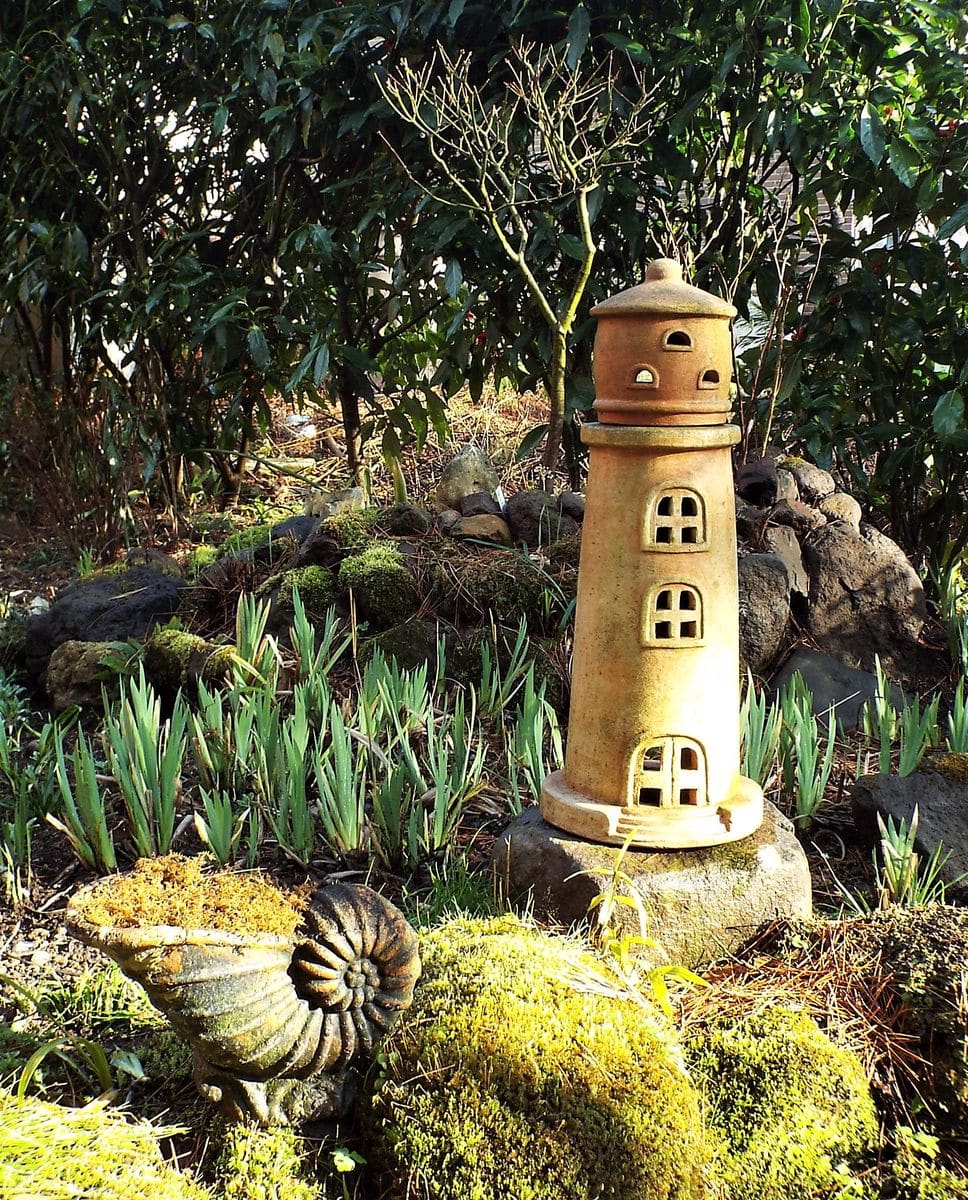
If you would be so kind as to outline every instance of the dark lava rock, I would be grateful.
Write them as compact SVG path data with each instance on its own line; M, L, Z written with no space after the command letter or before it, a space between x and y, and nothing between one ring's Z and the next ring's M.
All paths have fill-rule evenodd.
M740 497L749 503L760 507L772 505L776 501L778 488L777 469L770 459L762 459L744 464L739 468L737 475L736 490Z
M43 684L51 654L56 647L67 641L110 642L144 638L156 624L166 621L177 611L184 582L147 567L137 567L118 575L102 576L69 587L56 598L47 612L32 616L28 622L25 638L24 659L29 678L36 684Z
M513 495L507 502L505 516L515 542L522 542L530 549L573 536L578 532L578 524L559 509L556 500L548 492L524 491Z
M484 515L502 517L502 510L500 505L490 492L476 492L462 498L459 506L461 515L466 518Z
M790 615L790 598L791 584L788 569L781 559L771 554L753 554L741 558L738 563L740 648L741 669L748 669L757 675L765 674L775 661L783 644Z
M391 534L398 537L420 536L429 532L433 525L433 517L427 511L409 503L397 503L380 513L379 524Z

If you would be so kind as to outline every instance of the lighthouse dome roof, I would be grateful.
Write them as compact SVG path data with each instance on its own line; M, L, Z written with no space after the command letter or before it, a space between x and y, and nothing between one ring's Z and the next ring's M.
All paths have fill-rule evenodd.
M592 309L591 314L599 318L637 314L673 314L733 318L737 310L725 300L683 281L681 265L673 259L656 259L647 267L645 282L610 297Z

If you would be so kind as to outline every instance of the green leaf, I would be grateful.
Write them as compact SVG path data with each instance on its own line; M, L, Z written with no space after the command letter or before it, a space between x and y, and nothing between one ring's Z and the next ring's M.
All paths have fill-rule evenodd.
M957 209L956 212L943 223L938 230L938 237L942 239L947 239L952 237L956 233L968 225L968 201Z
M330 356L329 344L325 344L320 347L315 356L313 371L313 379L315 386L319 387L327 373L329 368Z
M285 55L285 45L284 40L281 34L277 32L271 32L266 39L266 47L277 70L281 65Z
M223 131L228 121L229 111L226 105L220 105L216 110L213 118L212 129L214 136L219 136Z
M921 160L915 149L906 142L895 139L891 141L889 153L889 160L892 171L905 187L911 188L916 184L921 166Z
M573 235L566 234L562 234L560 238L560 242L562 249L567 256L578 261L583 261L586 255L586 249L584 244L581 239Z
M566 61L571 70L575 70L588 42L590 31L590 19L588 11L583 5L579 5L571 14L568 24L568 48Z
M935 433L940 437L950 437L958 432L963 426L964 422L965 406L963 397L958 391L953 390L945 393L939 398L932 413L932 425Z
M169 29L175 30L187 27L191 25L190 19L182 13L177 12L168 17L166 24Z
M879 112L868 103L864 107L861 116L859 133L861 145L866 155L875 166L882 161L885 149L885 140L883 124Z
M249 330L247 341L249 351L256 365L261 369L266 366L270 358L270 353L262 328L254 324Z
M546 422L533 428L522 440L515 452L515 461L520 461L533 452L547 434L549 426Z
M795 42L798 48L804 48L809 41L811 30L811 18L808 0L791 0L791 18L795 33Z
M459 263L455 260L450 260L447 265L444 276L444 281L445 289L449 297L453 299L457 297L463 280L461 269Z

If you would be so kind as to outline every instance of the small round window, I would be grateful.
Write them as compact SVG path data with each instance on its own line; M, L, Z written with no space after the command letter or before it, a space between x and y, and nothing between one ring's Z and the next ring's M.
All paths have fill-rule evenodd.
M691 351L693 347L692 339L689 333L683 330L671 330L665 334L663 341L663 346L665 350L681 351Z
M698 388L702 390L714 390L719 387L721 379L720 373L717 369L709 368L700 373L698 384Z
M652 367L645 365L640 365L633 369L631 382L634 386L654 388L658 386L658 376L656 371Z

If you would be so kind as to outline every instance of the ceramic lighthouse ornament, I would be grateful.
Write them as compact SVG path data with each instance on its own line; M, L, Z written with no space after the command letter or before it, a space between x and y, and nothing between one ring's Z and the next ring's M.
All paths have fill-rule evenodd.
M565 768L545 779L540 812L554 826L594 841L657 848L707 847L748 837L763 821L762 789L739 771L739 676L737 571L731 449L741 437L738 427L728 424L732 305L684 282L679 264L664 258L649 265L644 283L612 297L591 311L599 319L594 358L597 422L582 427L590 457L578 587L571 704Z

